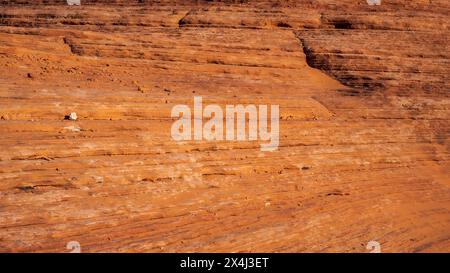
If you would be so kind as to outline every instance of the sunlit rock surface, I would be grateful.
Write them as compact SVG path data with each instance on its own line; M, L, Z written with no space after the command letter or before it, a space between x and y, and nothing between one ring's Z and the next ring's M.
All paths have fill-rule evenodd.
M172 252L176 251L249 252L367 252L368 241L379 241L382 252L409 252L450 251L450 180L449 176L450 90L449 80L450 62L449 1L382 1L380 5L370 5L365 1L125 1L82 1L82 6L68 6L66 1L0 1L0 251L67 252L66 243L79 242L82 252ZM172 106L179 104L192 105L194 96L202 96L205 104L278 104L280 108L280 146L277 152L260 152L259 142L174 142L170 135ZM65 120L65 115L76 111L77 120Z

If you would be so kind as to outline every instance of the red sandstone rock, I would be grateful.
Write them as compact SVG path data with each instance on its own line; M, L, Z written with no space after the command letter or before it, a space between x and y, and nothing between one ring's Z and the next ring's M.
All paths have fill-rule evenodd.
M263 1L173 1L82 1L82 6L67 6L65 1L0 1L0 203L0 252L67 252L66 243L78 241L83 252L173 252L178 251L247 252L367 252L368 241L379 241L383 252L409 252L450 251L450 220L449 135L450 131L449 32L450 4L446 1L397 1L371 7L364 1ZM192 104L194 94L202 97L207 104L280 104L280 149L271 153L260 152L258 142L174 142L170 137L171 109L175 104ZM78 121L68 121L61 118L71 112L77 112Z

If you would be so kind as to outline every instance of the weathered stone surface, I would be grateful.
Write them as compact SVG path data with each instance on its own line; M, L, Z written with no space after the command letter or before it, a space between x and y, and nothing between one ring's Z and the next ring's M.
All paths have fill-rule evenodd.
M373 240L380 242L382 251L421 252L450 250L450 202L449 153L450 149L449 22L449 1L382 1L381 5L368 5L366 1L246 1L236 4L231 1L83 1L82 6L67 6L66 1L16 1L0 1L0 203L0 251L65 252L67 242L78 241L83 252L266 251L325 251L366 252L366 244ZM280 149L271 153L260 152L258 142L186 142L181 144L170 140L171 108L177 104L192 104L194 95L202 96L206 104L280 104ZM60 118L73 111L77 113L78 121L70 123Z

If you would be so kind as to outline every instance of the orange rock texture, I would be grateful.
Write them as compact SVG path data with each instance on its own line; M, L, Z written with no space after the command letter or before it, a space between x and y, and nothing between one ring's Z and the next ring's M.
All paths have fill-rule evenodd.
M79 242L82 252L365 252L368 241L379 241L382 252L450 252L450 2L446 0L382 1L381 5L371 6L365 0L219 1L82 0L82 6L67 6L65 1L0 0L0 252L69 252L66 246L69 241ZM172 106L179 104L192 105L194 96L202 96L204 104L278 104L280 108L280 147L274 152L260 152L259 141L174 141L170 136ZM71 112L77 113L77 120L64 119Z

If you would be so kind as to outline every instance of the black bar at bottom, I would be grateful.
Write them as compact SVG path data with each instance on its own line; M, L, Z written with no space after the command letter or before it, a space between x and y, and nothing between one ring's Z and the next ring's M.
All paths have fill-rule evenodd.
M64 264L65 268L70 267L71 271L84 272L112 268L116 271L133 272L137 270L141 272L261 272L302 272L330 270L330 271L356 269L360 272L368 269L382 272L391 267L394 263L401 267L402 271L412 269L416 270L422 266L426 269L430 263L437 267L441 263L444 267L449 255L445 254L311 254L295 254L291 253L285 254L261 253L251 254L245 253L229 254L223 253L217 254L203 253L153 254L90 254L83 253L79 254L0 254L0 264L6 268L10 263L17 272L23 266L28 267L31 263L35 272L41 268L47 273L51 264Z

